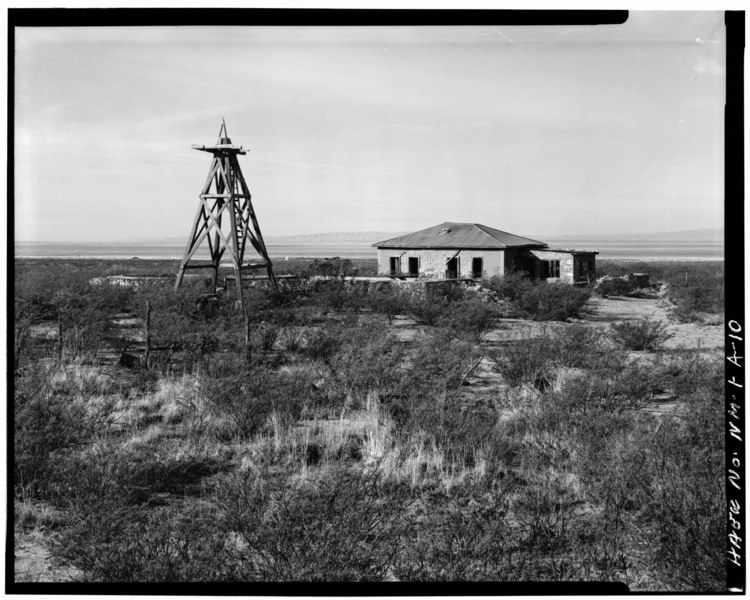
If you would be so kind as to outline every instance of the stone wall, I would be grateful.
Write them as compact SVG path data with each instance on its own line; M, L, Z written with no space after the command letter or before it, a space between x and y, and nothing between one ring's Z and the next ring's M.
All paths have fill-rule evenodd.
M547 277L545 281L552 282L556 281L574 284L575 270L574 272L575 263L573 255L569 253L545 250L537 251L535 249L534 254L539 260L534 261L534 279L543 279L543 270L545 261L559 261L559 277Z
M505 270L505 252L501 250L461 250L456 257L457 249L412 249L408 250L394 249L378 249L378 274L390 275L390 257L398 258L401 273L405 274L409 273L409 257L415 257L419 259L419 277L442 278L446 277L447 263L453 257L458 258L458 269L460 277L471 277L473 258L482 258L483 262L482 268L484 277L490 277L495 275L502 276Z
M537 280L542 278L543 260L560 261L560 277L547 277L550 282L560 281L571 284L577 281L586 281L586 272L593 278L595 267L585 272L581 265L585 261L594 262L594 254L574 254L570 252L540 249L534 251L538 256L533 258L527 249L512 248L505 250L462 250L457 254L459 277L471 277L473 258L483 258L483 277L502 276L513 271L517 268L534 270L531 275ZM401 275L409 274L409 257L419 258L418 277L438 279L446 278L448 260L457 255L456 249L424 249L420 250L386 249L378 249L378 275L390 275L390 257L398 258L398 270Z

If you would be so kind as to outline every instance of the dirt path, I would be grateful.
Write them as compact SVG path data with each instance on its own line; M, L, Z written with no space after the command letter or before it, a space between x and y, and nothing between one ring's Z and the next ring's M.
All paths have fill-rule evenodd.
M613 322L646 319L661 321L667 325L667 330L673 336L664 344L667 349L689 348L724 349L723 325L704 325L697 323L679 323L669 318L668 311L671 305L662 297L646 298L614 297L604 299L594 295L589 301L583 318L572 321L605 329ZM533 338L568 327L573 323L549 322L541 322L523 319L504 318L499 320L494 328L482 335L482 342L494 343ZM417 324L414 320L405 316L397 316L389 330L401 341L411 341L422 331L430 331L429 327Z
M15 582L68 582L80 580L82 573L74 567L56 564L44 544L44 533L35 530L29 533L20 533L16 530L16 535L14 552L15 556Z
M665 344L666 348L673 349L682 348L724 349L723 325L704 325L696 323L678 323L670 319L668 313L670 306L664 298L629 298L625 297L607 298L592 297L589 302L589 312L582 322L589 323L608 323L619 321L637 320L647 318L667 323L667 330L672 336Z

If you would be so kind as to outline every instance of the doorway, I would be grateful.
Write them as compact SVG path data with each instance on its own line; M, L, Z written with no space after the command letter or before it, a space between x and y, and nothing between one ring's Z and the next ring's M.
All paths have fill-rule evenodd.
M395 276L399 274L400 268L400 257L390 257L390 276Z
M459 257L455 257L450 259L447 263L446 274L446 278L450 279L454 279L459 277Z
M472 258L472 263L471 278L481 278L483 271L483 259L480 257Z
M417 277L419 272L419 257L408 257L408 272L410 276Z

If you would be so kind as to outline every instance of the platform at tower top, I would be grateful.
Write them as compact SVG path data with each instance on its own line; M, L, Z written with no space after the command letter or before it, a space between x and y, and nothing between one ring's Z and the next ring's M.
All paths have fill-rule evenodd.
M218 144L209 146L203 145L191 145L192 149L194 149L209 152L231 152L244 155L247 151L241 146L235 145L230 143L228 144Z

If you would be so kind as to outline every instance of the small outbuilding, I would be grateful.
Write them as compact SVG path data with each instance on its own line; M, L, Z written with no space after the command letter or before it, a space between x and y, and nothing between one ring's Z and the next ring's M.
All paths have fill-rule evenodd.
M494 276L502 276L515 272L525 272L531 279L583 283L595 280L595 250L552 249L544 242L512 234L479 224L446 222L426 229L373 244L378 250L378 274L401 278L462 279L478 279Z

